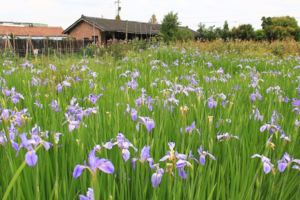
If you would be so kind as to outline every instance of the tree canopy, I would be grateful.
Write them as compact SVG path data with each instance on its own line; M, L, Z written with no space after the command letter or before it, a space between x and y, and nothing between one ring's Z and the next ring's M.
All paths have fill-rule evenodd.
M178 21L178 17L177 13L176 13L171 12L166 15L165 15L161 25L161 30L160 30L164 40L167 42L174 41L176 38L177 33L179 29L180 22Z
M242 24L237 27L230 29L227 21L225 21L222 28L213 26L206 27L204 24L200 23L198 30L199 35L199 39L209 41L217 39L223 39L224 41L237 39L242 40L255 40L259 41L266 40L273 41L271 40L276 40L293 39L300 42L300 29L298 25L297 20L293 17L287 16L282 17L262 17L262 23L261 25L262 29L255 30L251 24Z

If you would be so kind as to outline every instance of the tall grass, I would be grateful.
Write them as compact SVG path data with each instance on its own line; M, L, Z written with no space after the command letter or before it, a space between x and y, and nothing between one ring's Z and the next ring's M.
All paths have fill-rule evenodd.
M287 152L295 158L300 158L299 144L300 146L299 129L294 124L298 116L292 109L292 105L279 100L278 94L265 92L271 86L280 86L281 94L289 98L297 98L297 88L299 84L299 69L293 69L299 64L296 57L279 58L274 56L254 57L260 50L252 46L248 52L253 54L251 58L237 53L231 54L206 53L190 47L211 48L214 44L203 45L196 43L186 48L156 47L141 51L131 51L120 61L109 56L94 58L65 57L61 59L53 57L30 60L34 68L22 68L23 59L13 59L11 64L2 67L1 77L6 80L7 88L15 87L25 98L15 105L2 93L0 98L1 107L16 110L27 108L31 118L17 130L21 133L28 132L36 123L44 131L49 129L53 146L48 152L42 148L37 151L38 159L36 166L30 167L26 165L15 181L9 195L9 199L78 199L79 194L85 194L89 187L93 187L98 199L272 199L297 199L300 194L300 172L289 167L283 174L276 169L271 173L265 174L260 160L250 158L256 153L268 156L277 168L276 162ZM95 179L86 171L76 180L72 175L75 166L87 160L88 154L96 144L103 144L116 136L121 131L139 151L135 152L131 149L131 157L139 157L142 147L149 144L154 161L164 168L164 163L158 160L168 152L168 142L176 142L176 151L188 155L191 150L197 156L197 148L201 145L216 157L216 161L207 159L204 167L191 160L192 168L185 168L188 175L187 180L182 180L175 170L173 175L165 173L158 188L152 188L151 177L155 171L150 169L147 163L136 162L136 169L132 168L130 161L124 162L120 151L115 147L111 150L103 150L97 156L111 160L115 167L115 172L111 175L98 171ZM22 149L17 154L9 142L0 145L0 198L4 195L10 182L23 162L26 151ZM92 107L92 104L83 99L91 93L104 95L97 101L98 112L84 119L79 128L70 133L64 114L72 97L76 97L82 107ZM265 144L270 134L260 132L260 126L269 121L274 110L282 115L279 122L292 141L288 143L276 138L274 140L275 146L274 150ZM197 82L192 86L203 88L201 93L190 92L188 96L181 93L176 94L179 103L171 108L163 103L170 91L162 91L170 87L163 80L184 86L191 86L190 80L183 78L187 75L193 76ZM149 134L144 126L137 131L136 124L125 111L128 104L137 109L140 116L147 116L155 120L155 128ZM256 90L249 86L254 67L262 80L259 90L263 97L261 101L250 102L249 95ZM141 87L155 100L152 112L144 105L137 107L134 100L141 96ZM140 77L136 78L139 87L135 90L130 89L126 86L131 77L124 78L119 75L127 70L140 72ZM226 132L239 136L238 140L232 139L221 142L216 139L217 134ZM71 87L67 87L59 94L56 89L57 84L63 81L70 76ZM258 108L264 117L263 121L254 121L250 116L254 107ZM179 131L190 125L194 120L199 131L188 134ZM218 104L216 108L210 109L207 105L208 98L214 94ZM54 112L49 105L53 99L58 100L62 112ZM79 70L85 65L98 74L96 78L92 78L87 71ZM9 121L2 120L1 125L8 139ZM31 82L33 76L41 79L44 84L32 86ZM215 95L223 93L227 96L228 103L222 106L222 100ZM60 140L56 145L52 133L63 133ZM225 82L221 81L220 77L227 73L231 76ZM215 82L206 82L206 77L216 76ZM49 64L55 65L58 69L52 72L49 68ZM37 100L43 105L42 109L33 104ZM94 81L95 87L89 88L90 79ZM221 67L225 70L223 74L215 72ZM242 48L247 49L249 43L241 43ZM13 68L17 69L9 74L4 72ZM78 70L71 71L71 65L77 66ZM78 77L82 80L75 83L74 77ZM183 106L189 108L184 111ZM2 57L2 62L7 59ZM41 73L35 72L42 69ZM122 91L120 86L125 86ZM211 67L206 63L212 63ZM223 48L232 49L228 46Z
M250 57L259 57L267 55L274 55L278 57L284 57L292 55L300 55L300 43L293 40L275 41L271 42L265 41L229 41L225 42L222 40L216 40L211 42L199 42L201 41L194 42L188 42L188 46L192 47L197 48L201 51L216 53L221 54L238 54ZM183 44L183 46L187 46L187 44ZM176 45L181 46L179 43Z

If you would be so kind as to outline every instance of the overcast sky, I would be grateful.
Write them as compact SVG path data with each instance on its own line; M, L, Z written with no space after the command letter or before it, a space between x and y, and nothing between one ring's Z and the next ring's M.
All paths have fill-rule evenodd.
M228 20L230 27L245 23L249 23L254 24L255 28L259 28L261 23L260 20L262 16L283 16L287 15L294 16L300 23L300 0L210 0L121 0L121 19L128 20L142 21L147 22L150 18L152 14L156 15L160 23L164 15L171 11L177 12L182 25L191 27L196 30L200 22L204 23L208 26L212 25L221 26L225 20ZM82 15L109 18L114 18L116 14L116 9L115 0L0 0L0 21L34 22L39 23L45 23L52 26L61 26L65 29Z

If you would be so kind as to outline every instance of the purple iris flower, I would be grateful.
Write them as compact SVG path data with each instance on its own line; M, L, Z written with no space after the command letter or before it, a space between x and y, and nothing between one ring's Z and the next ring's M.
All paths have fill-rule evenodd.
M68 122L68 125L69 131L73 131L74 129L78 129L83 119L83 117L87 117L91 114L93 113L93 114L97 113L97 109L96 107L88 108L85 109L79 106L79 105L76 98L72 98L70 104L67 109L67 111L65 114L66 122Z
M98 110L98 108L96 107L91 107L89 108L85 108L87 109L83 110L83 116L87 117L91 114L96 114Z
M187 166L191 167L192 166L191 163L183 159L179 159L176 163L176 167L178 171L179 176L183 179L186 179L187 177L187 175L185 171L185 167Z
M111 141L107 142L103 145L102 146L107 149L111 150L115 144Z
M259 110L258 109L259 108L254 109L252 112L252 116L249 117L252 118L257 121L263 121L263 118L265 118L261 115Z
M5 89L2 90L2 91L5 96L10 98L14 104L16 104L22 99L24 99L24 96L21 94L17 92L16 91L14 87L13 86L11 90Z
M140 160L142 162L143 162L150 158L150 146L144 146L141 151Z
M15 125L20 127L21 126L27 121L23 120L29 117L28 110L26 109L24 109L20 111L12 111L11 114L11 120L12 118L11 124Z
M60 112L61 109L60 108L57 100L52 100L51 105L52 110L56 112Z
M147 97L145 103L146 103L149 110L152 111L153 110L153 106L152 105L154 101L154 99L152 97L148 96Z
M179 153L174 151L175 145L175 143L173 142L168 142L169 150L165 156L160 159L161 162L165 161L169 161L171 162L166 164L168 168L169 166L170 168L166 170L172 174L173 174L172 169L174 167L170 167L171 166L176 162L175 166L178 172L179 176L183 179L185 179L187 176L185 171L185 167L187 166L190 167L192 166L190 162L186 161L188 157L184 154Z
M144 99L140 97L138 98L137 98L135 102L137 106L141 106L142 105L144 100L142 100Z
M52 71L56 71L56 66L52 65L54 64L49 64L49 67Z
M130 159L130 151L127 149L122 149L122 157L125 162Z
M31 82L32 86L36 86L40 85L41 81L41 79L39 78L32 77L32 78Z
M294 159L287 153L285 153L282 158L281 160L277 161L278 167L278 169L280 172L284 172L288 166L292 164L293 163L297 164L293 166L293 168L297 168L297 165L299 168L300 164L300 160L298 159Z
M288 103L290 100L286 95L283 100L284 103Z
M298 114L300 114L300 99L298 99L294 98L292 102L292 106L294 107L293 110L294 111Z
M43 106L37 99L34 103L34 105L38 106L37 107L42 109L43 107Z
M60 138L62 134L63 133L58 133L60 132L54 134L54 138L55 144L58 144L60 140Z
M231 139L239 139L239 137L234 135L232 135L227 132L225 133L221 134L223 133L218 133L217 138L218 141L223 141Z
M94 104L96 104L96 103L98 100L102 95L102 94L97 95L93 94L90 94L88 97L89 101Z
M282 128L277 122L280 116L276 111L274 111L271 118L271 122L270 123L266 123L260 127L260 132L268 131L270 135L270 136L267 142L270 143L274 135L280 133L280 139L282 139L288 142L290 141L290 139L286 134L284 130Z
M82 200L94 200L94 192L92 188L88 188L88 190L85 197L85 195L79 195L79 199Z
M71 133L72 131L79 128L80 122L81 121L72 120L70 122L69 120L68 128Z
M122 151L122 156L124 160L125 161L126 161L130 158L130 154L129 147L131 147L135 149L136 151L136 149L128 140L122 133L119 133L116 138L116 140L115 144L119 145L118 146Z
M59 83L56 87L56 89L58 93L62 92L63 86Z
M169 149L169 150L165 156L160 159L160 161L173 160L176 158L175 155L175 150L174 152L175 144L174 142L170 142L168 143Z
M134 90L136 90L138 86L138 84L135 79L133 79L127 83L128 88L130 88Z
M113 147L113 146L117 145L122 152L122 157L124 161L126 161L130 159L130 153L129 149L130 147L137 151L137 150L133 145L133 144L129 142L129 141L122 133L118 133L117 137L108 142L103 145L104 148L108 149L112 149Z
M277 129L276 126L274 126L270 124L267 123L263 125L260 127L260 132L264 132L266 130L270 131L270 133L274 133L276 130ZM274 130L272 130L273 127Z
M24 98L20 93L17 93L13 94L11 98L13 103L16 104L21 100L19 99L24 99Z
M11 91L7 89L3 89L2 91L5 96L7 97L11 96Z
M134 169L135 169L136 162L139 161L143 164L143 163L147 161L149 165L149 166L151 169L155 168L155 166L153 158L151 158L150 153L150 146L144 146L141 151L140 158L132 158L131 162L133 170Z
M139 128L139 124L140 123L144 124L149 134L155 127L155 123L154 120L148 117L139 117L140 121L140 122L138 122L137 127L138 128Z
M65 80L61 83L63 87L71 87L71 83L66 80Z
M103 172L108 174L112 174L114 171L114 167L112 163L109 160L101 158L96 157L96 151L99 151L101 148L99 146L95 146L93 150L89 153L88 160L88 165L76 165L73 172L73 177L76 179L80 176L85 169L88 169L93 175L96 173L97 169L102 171Z
M152 174L151 178L152 186L155 188L159 186L161 182L163 174L164 174L164 170L162 168L158 168L156 172Z
M254 94L253 92L250 96L250 100L253 102L257 100L257 99L261 101L262 100L262 96L257 89Z
M136 109L132 108L131 111L131 119L134 121L136 121L138 117L138 113Z
M191 134L194 130L198 130L196 129L195 120L191 125L186 127L185 130L186 133Z
M206 160L206 156L207 156L213 160L216 160L216 158L211 154L207 151L204 151L202 147L203 146L200 146L197 151L198 151L199 157L198 161L201 165L205 165Z
M211 109L217 107L217 103L212 96L210 98L209 96L208 103L208 107Z
M291 142L291 141L290 137L286 135L283 133L282 133L280 137L280 139L281 139L287 142Z
M82 79L78 76L77 75L74 79L75 82L80 82Z
M20 65L24 68L33 68L33 64L31 63L27 60L25 60L24 63L23 63Z
M28 166L32 167L36 165L38 158L38 156L37 156L35 151L33 150L31 150L27 152L25 156L25 162L26 162Z
M212 63L210 62L208 62L206 63L208 68L211 68L212 67Z
M1 117L0 115L1 119L5 120L5 121L9 119L10 115L10 112L12 112L8 109L3 109L1 113Z
M43 132L39 129L41 128L36 125L37 126L33 127L29 134L24 133L17 136L21 139L21 143L19 144L15 142L16 135L17 133L15 129L14 131L12 126L9 131L10 133L10 141L13 147L16 151L17 153L23 148L27 149L27 152L25 156L25 161L27 165L31 167L36 165L38 158L37 154L36 154L35 150L39 145L43 145L44 149L48 151L51 147L52 145L51 143L44 140L44 139L48 138L48 133L47 131Z
M7 143L7 138L5 134L3 133L5 132L0 131L0 145L5 145L3 144Z
M255 154L250 158L260 158L263 165L263 169L265 174L267 174L271 172L271 171L274 167L274 165L272 164L270 159L262 155L256 154Z
M89 86L90 88L94 88L95 85L93 81L90 80L89 82Z
M96 72L92 71L90 71L89 74L91 77L96 78L98 76Z
M293 107L300 107L300 100L295 98L294 98L292 103Z

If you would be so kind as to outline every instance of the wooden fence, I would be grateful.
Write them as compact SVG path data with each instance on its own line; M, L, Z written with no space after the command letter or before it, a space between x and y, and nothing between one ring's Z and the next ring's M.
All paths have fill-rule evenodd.
M74 40L67 39L65 40L57 40L43 39L35 40L28 38L30 39L10 39L0 38L0 51L12 51L16 54L20 56L25 57L23 56L33 55L37 53L40 55L60 54L64 54L80 52L82 48L83 48L92 43L92 41Z

